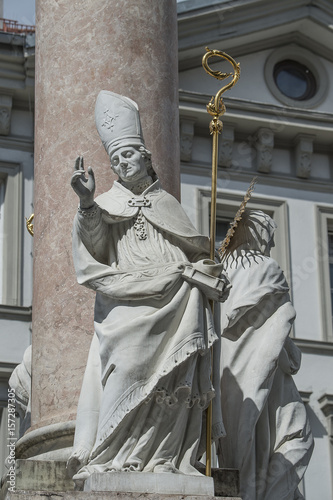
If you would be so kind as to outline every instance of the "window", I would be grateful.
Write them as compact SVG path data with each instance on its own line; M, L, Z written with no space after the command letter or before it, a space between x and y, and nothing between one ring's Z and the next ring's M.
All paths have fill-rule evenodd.
M0 269L0 304L15 306L20 305L21 301L21 242L22 220L21 206L22 202L22 178L20 166L17 164L4 164L0 162Z
M268 87L275 98L284 104L294 107L312 108L324 100L327 94L329 86L329 81L326 69L317 55L295 44L290 44L272 51L267 59L265 66L265 80Z
M317 256L319 269L320 291L320 301L322 309L323 329L323 340L326 341L333 342L333 207L323 207L319 206L317 209L318 233L317 244Z
M328 254L329 266L330 286L330 292L331 306L332 326L333 328L333 231L332 231L328 233Z
M306 66L294 60L284 60L277 63L274 68L273 74L275 83L282 94L294 100L301 101L310 99L315 95L317 87L316 80L310 69Z
M227 219L224 217L220 217L216 222L216 248L219 248L220 245L224 239L230 227L230 222L231 224L232 219Z

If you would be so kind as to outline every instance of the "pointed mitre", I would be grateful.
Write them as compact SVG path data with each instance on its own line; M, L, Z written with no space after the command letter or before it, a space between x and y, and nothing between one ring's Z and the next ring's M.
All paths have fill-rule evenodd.
M104 146L110 157L118 148L129 146L145 146L142 131L138 106L134 101L128 98L109 91L102 90L98 95L95 108L95 121L98 132Z

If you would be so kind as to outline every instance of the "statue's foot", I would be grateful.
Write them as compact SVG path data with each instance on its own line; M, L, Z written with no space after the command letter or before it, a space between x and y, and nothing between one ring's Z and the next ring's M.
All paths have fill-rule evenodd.
M90 453L90 451L84 448L78 448L71 454L68 460L66 465L67 471L69 477L72 477L81 469L87 464Z
M84 467L76 474L72 478L75 484L74 490L83 491L84 486L84 482L87 480L90 475L90 472Z
M179 474L181 473L172 463L168 462L165 462L167 463L156 465L154 468L154 473L175 473Z

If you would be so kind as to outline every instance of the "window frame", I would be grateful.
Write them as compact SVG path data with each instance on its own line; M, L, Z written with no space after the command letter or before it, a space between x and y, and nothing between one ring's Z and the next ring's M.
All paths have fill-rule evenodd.
M329 268L329 249L328 236L329 232L333 232L333 206L316 206L317 216L317 254L319 273L318 272L319 284L320 302L322 310L321 318L322 320L322 340L328 342L333 342L333 330L332 319L333 313L331 303L331 288Z
M319 57L308 50L295 44L290 44L272 50L266 61L264 71L265 80L268 87L273 96L279 101L285 105L300 108L309 109L319 105L327 96L329 88L329 80L327 71ZM304 65L311 71L315 79L317 87L316 94L312 97L302 101L288 97L280 91L275 82L273 74L275 65L287 59L291 59Z
M3 261L1 264L3 268L2 295L1 305L21 306L22 256L22 172L21 165L17 163L5 162L0 162L0 175L1 181L6 183L5 189L4 210L4 218L3 229L4 233L3 248Z

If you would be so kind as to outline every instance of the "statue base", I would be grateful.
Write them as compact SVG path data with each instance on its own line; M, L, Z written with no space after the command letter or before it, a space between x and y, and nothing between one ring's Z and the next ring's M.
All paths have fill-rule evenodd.
M74 491L74 482L66 476L66 462L27 460L19 459L16 463L16 469L15 486L10 488L11 484L4 477L0 495L0 500L45 500L46 495L51 500L134 500L139 499L156 500L156 494L159 500L185 500L202 500L204 495L207 500L221 499L240 500L238 486L238 471L225 469L212 469L213 478L202 476L188 476L180 474L163 473L119 472L94 473L85 482L83 491Z
M181 474L167 473L123 472L105 472L103 473L93 473L85 482L84 487L84 491L89 492L101 492L106 491L126 493L146 493L167 495L196 496L209 496L214 497L214 483L213 478L204 476L190 476Z
M5 500L45 500L46 496L50 500L157 500L156 494L128 493L106 492L82 492L78 491L66 492L47 492L38 491L40 492L26 491L17 491L13 493L9 491ZM158 500L201 500L203 497L194 495L188 496L184 499L184 495L168 495L158 494ZM215 497L207 496L205 500L243 500L239 497Z

